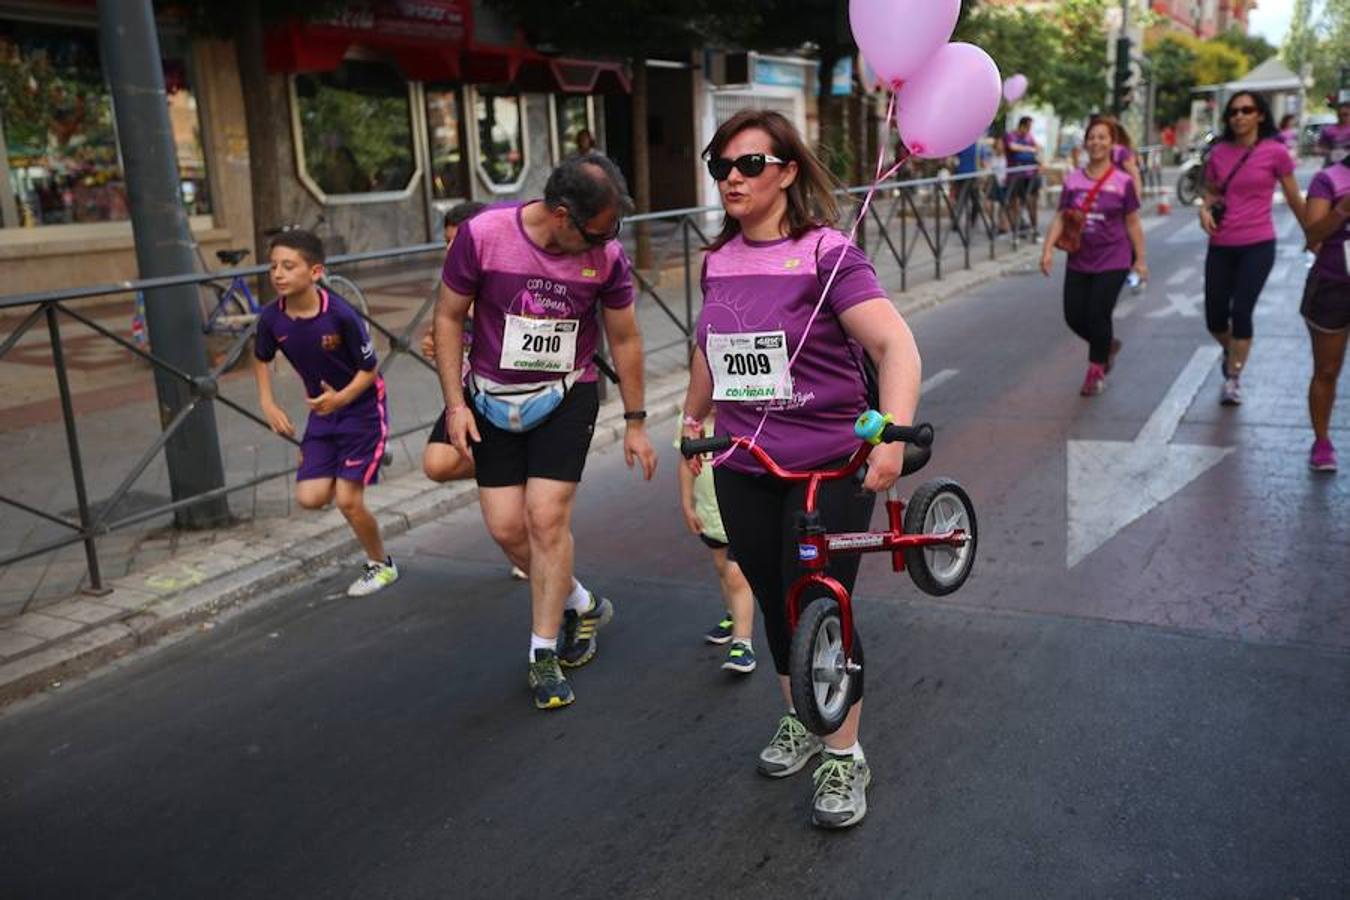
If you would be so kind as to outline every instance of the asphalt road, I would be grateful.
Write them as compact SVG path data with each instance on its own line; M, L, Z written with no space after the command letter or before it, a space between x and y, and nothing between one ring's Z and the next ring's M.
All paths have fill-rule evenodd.
M1288 238L1260 308L1244 407L1221 409L1198 307L1203 244L1190 215L1175 215L1149 231L1153 282L1118 319L1125 346L1105 395L1079 398L1086 349L1060 322L1059 277L1014 276L913 318L930 379L922 413L939 427L931 473L958 477L978 504L982 540L975 575L958 595L933 602L877 559L866 562L856 601L870 668L863 743L875 773L866 822L843 835L810 828L808 774L773 783L754 774L754 759L781 711L769 665L744 680L718 670L722 652L699 641L720 610L705 550L681 528L667 425L655 434L666 448L657 484L642 485L612 452L593 458L576 521L579 575L617 604L596 660L573 677L578 703L556 714L534 711L524 684L528 593L507 575L472 508L395 543L404 579L387 593L355 602L339 594L351 574L325 580L8 714L0 721L0 889L4 898L147 897L1027 897L1330 898L1350 895L1350 475L1315 476L1305 469L1307 339L1296 311L1304 268ZM1334 439L1350 451L1350 418L1342 407Z

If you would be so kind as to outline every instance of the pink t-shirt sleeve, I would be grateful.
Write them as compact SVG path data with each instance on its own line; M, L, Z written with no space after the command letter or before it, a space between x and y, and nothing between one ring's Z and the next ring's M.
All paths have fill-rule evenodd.
M1127 215L1140 209L1140 203L1133 178L1127 177L1122 201L1123 207L1123 212Z
M442 272L442 282L451 290L463 296L475 297L478 291L481 275L481 268L469 221L465 222L459 229L453 242L446 255Z
M1294 160L1285 147L1272 141L1270 155L1277 178L1282 178L1293 173L1295 169Z
M823 251L818 262L818 276L823 286L828 279L841 252L844 256L830 290L827 302L837 316L850 308L868 300L887 296L878 279L873 264L856 245L850 243L843 246Z
M600 303L607 309L621 309L633 304L636 298L630 265L625 253L620 252L611 270L609 277L599 290L598 297Z
M1327 172L1323 171L1315 175L1307 191L1307 199L1310 200L1315 198L1333 201L1335 197L1335 189L1330 176Z

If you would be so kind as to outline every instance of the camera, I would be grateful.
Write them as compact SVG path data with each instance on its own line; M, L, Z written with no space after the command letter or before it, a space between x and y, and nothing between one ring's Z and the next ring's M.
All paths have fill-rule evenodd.
M1222 201L1217 201L1210 205L1210 213L1216 229L1221 226L1224 217L1226 213L1226 204Z

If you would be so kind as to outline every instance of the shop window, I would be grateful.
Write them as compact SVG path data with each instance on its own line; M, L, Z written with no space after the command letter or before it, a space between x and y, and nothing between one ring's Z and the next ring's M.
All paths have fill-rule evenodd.
M439 200L463 199L470 196L467 174L467 163L463 142L461 94L457 88L445 88L427 87L426 92L426 109L432 179L433 198Z
M412 134L410 88L396 68L378 61L346 60L333 72L295 75L293 82L302 178L321 199L409 192L418 173Z
M117 221L129 219L128 202L109 89L104 79L96 33L93 29L19 21L0 21L0 128L4 144L0 184L9 187L0 212L5 227ZM208 214L211 206L199 112L189 77L186 48L181 40L168 36L161 38L170 123L176 146L182 199L189 214Z
M578 135L585 130L590 137L592 149L596 149L592 98L584 95L557 95L553 98L554 106L554 124L555 128L554 143L555 155L558 159L581 152L581 148L578 143Z
M493 192L508 193L519 189L524 180L524 176L528 163L524 100L520 95L479 90L475 95L475 115L479 174Z

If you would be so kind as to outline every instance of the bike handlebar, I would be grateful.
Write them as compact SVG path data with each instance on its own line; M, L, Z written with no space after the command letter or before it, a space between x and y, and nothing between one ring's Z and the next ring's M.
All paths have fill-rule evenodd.
M931 446L934 438L934 428L927 423L911 426L894 425L874 411L869 411L860 416L854 432L867 444L900 442L926 448ZM707 453L723 452L737 445L749 448L750 440L725 434L706 438L682 439L679 450L686 458Z

